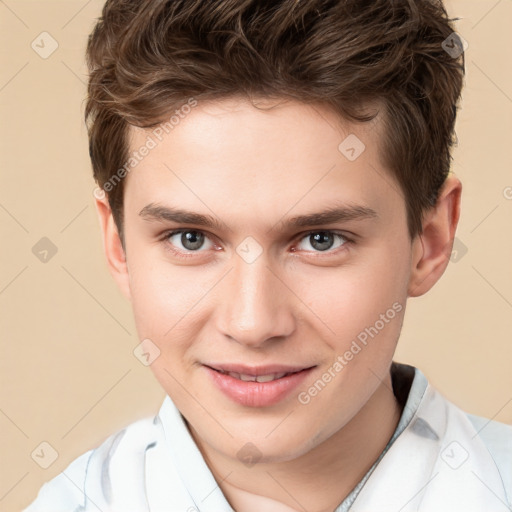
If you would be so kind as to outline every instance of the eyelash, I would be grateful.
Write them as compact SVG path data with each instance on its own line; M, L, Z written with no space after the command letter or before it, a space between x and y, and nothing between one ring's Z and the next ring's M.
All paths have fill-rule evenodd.
M312 230L300 235L298 239L299 242L313 234L322 233L326 233L340 237L346 242L333 250L328 250L324 252L320 251L305 251L310 253L313 252L318 254L317 258L330 257L339 253L347 250L347 248L355 243L353 239L348 237L345 233L340 233L335 230ZM175 249L169 241L171 237L177 234L189 232L194 232L203 234L205 237L210 238L206 232L195 229L176 229L178 230L169 231L163 234L159 240L164 244L166 250L171 252L178 257L186 259L186 258L195 257L195 253L205 252L203 251L191 251L185 252Z

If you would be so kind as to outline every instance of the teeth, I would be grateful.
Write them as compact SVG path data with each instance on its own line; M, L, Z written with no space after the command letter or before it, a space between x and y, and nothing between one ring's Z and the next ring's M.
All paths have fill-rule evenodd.
M235 379L236 378L243 381L256 381L256 377L254 376L242 374L232 374L232 377L236 375Z
M271 375L263 375L259 376L256 378L257 382L267 382L275 380L279 378L285 374L273 374L275 375L269 374Z
M281 373L270 374L258 376L243 374L232 372L227 372L227 374L236 379L248 382L268 382L279 379L289 374L283 372Z

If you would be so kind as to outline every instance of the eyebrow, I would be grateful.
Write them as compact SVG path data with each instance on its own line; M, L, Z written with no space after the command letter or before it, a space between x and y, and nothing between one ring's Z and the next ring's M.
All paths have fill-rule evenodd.
M224 223L215 217L210 215L205 215L186 210L150 203L143 208L139 213L139 216L148 221L163 221L174 222L180 224L194 224L210 228L221 230L227 227Z
M375 219L379 218L377 212L368 206L351 204L341 206L331 207L319 212L305 214L283 219L276 224L272 229L277 225L281 229L289 229L312 226L316 226L344 221ZM151 203L143 208L139 213L140 217L148 221L166 221L181 224L193 224L202 226L207 228L221 230L227 228L226 224L214 216L201 214L187 210Z
M362 205L354 205L352 204L328 208L323 211L309 214L299 215L279 222L278 224L291 226L296 228L300 227L315 226L343 221L374 219L379 217L376 211L369 207Z

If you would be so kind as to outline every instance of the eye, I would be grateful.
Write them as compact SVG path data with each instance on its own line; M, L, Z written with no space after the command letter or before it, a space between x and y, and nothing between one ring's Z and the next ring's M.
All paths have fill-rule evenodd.
M195 230L177 230L179 231L174 231L165 235L164 240L172 246L177 249L177 252L202 252L200 250L203 246L206 240L210 245L205 248L207 250L213 247L214 244L211 242L203 232Z
M324 252L344 246L351 242L351 240L340 234L329 231L314 231L306 234L301 240L305 240L313 248L313 252ZM307 248L303 249L306 250L310 250ZM334 250L329 252L335 252Z
M166 233L162 236L161 240L169 251L180 257L193 257L193 253L198 253L205 252L211 249L220 249L206 234L201 231L192 229L181 229ZM307 252L335 254L340 247L343 248L353 242L347 236L331 231L312 231L300 237L300 242L296 247ZM305 247L305 245L309 245L312 249ZM296 251L295 246L291 251Z

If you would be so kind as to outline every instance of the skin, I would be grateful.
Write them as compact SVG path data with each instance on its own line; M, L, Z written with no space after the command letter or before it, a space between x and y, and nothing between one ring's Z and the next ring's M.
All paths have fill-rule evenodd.
M401 412L392 392L389 369L399 336L408 298L422 295L432 287L445 271L459 217L461 182L450 174L435 207L425 213L422 235L409 239L404 200L397 183L379 159L380 123L351 125L323 107L282 100L270 110L259 110L243 99L232 98L199 104L125 177L124 216L124 252L106 199L96 201L109 268L121 290L132 303L139 339L150 338L162 352L151 366L155 376L186 418L188 427L226 498L236 511L333 511L374 463L396 428ZM272 407L250 408L235 403L212 385L201 364L215 361L254 364L283 363L317 367L300 388ZM305 406L296 397L318 380L366 327L371 326L396 302L403 309ZM319 226L281 229L280 221L342 204L364 205L376 211L377 218L340 221ZM227 226L212 229L192 224L144 218L139 213L149 204L180 208L215 217ZM367 147L355 161L349 161L337 148L349 134L355 134ZM206 234L200 249L184 246L180 235L164 239L165 233L184 228ZM247 263L235 251L248 235L256 239L263 252L253 263ZM237 458L237 452L250 441L262 457L250 468ZM130 149L140 148L150 131L131 127ZM333 231L323 252L307 233Z

